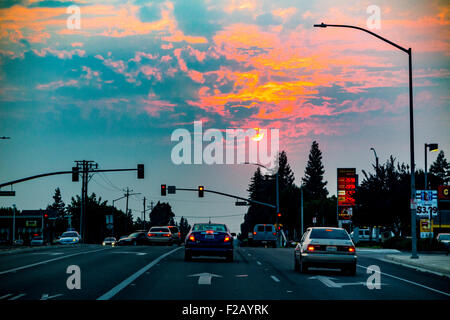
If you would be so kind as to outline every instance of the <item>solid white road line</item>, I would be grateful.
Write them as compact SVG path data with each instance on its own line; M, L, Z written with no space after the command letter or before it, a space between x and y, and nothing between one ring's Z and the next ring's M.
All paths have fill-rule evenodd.
M139 270L110 290L98 298L96 299L99 300L109 300L131 283L144 273L155 265L163 259L169 255L183 248L179 247L164 254L154 260L150 263Z
M433 288L405 279L392 275L382 272L379 273L385 275L387 275L386 276L412 284L429 290L442 294L446 296L450 296L450 294ZM361 268L368 269L367 267L360 265L356 265Z
M23 296L27 295L25 294L20 294L16 296L9 299L7 300L16 300Z
M1 300L8 297L12 295L13 294L7 294L5 295L0 297L0 301Z
M271 274L271 278L276 282L280 282L280 280L276 277L272 275Z
M0 275L8 273L15 272L19 270L21 270L29 268L43 264L71 257L83 254L91 253L100 251L107 250L108 249L103 249L89 251L81 252L76 253L59 257L35 263L32 264L19 267L3 271L0 271Z

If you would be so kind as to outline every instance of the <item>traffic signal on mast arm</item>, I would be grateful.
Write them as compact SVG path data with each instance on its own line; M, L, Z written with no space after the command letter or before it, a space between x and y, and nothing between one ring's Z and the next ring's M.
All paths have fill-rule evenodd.
M280 217L282 216L280 212L277 213L278 218L282 218Z
M77 167L72 167L72 181L74 182L78 182L79 180L79 168Z
M166 185L165 184L161 184L161 196L166 196L166 191L167 193L166 189Z
M137 167L137 178L140 179L144 179L144 164L138 164Z
M199 186L198 189L198 197L204 197L204 186Z

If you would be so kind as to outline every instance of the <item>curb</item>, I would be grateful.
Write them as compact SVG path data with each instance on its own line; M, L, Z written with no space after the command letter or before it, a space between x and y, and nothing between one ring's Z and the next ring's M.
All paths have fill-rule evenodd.
M414 261L408 261L408 263L405 263L405 261L394 256L395 257L389 256L385 256L383 260L387 262L393 262L393 263L412 268L419 268L419 271L429 272L435 274L437 274L444 277L450 278L450 274L449 272L437 267L425 265L418 263Z
M41 246L33 248L24 248L26 249L19 248L7 249L3 251L0 251L0 256L3 255L8 255L24 253L40 251L47 249L55 249L62 248L77 247L79 248L92 246L92 244L73 244L69 245L55 245Z

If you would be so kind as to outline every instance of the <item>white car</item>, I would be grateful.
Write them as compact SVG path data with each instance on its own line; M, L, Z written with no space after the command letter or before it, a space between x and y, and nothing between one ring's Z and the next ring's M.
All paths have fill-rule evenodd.
M31 243L30 241L31 246L40 246L44 245L44 241L43 236L34 236L31 241Z
M115 237L107 237L107 239L106 237L102 243L103 246L108 245L115 246L116 241L117 241Z
M59 241L60 244L76 244L80 242L81 240L81 236L75 231L66 231L60 236Z

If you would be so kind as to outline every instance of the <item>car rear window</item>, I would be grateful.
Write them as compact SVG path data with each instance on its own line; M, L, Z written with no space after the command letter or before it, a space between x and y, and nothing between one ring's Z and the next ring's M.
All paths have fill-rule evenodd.
M160 228L156 227L158 228L151 228L150 231L153 232L169 232L171 231L167 228Z
M258 226L257 229L258 232L264 232L264 226Z
M178 228L176 227L169 227L169 228L172 232L173 233L178 233Z
M75 232L67 232L63 233L61 237L76 237L79 235Z
M310 238L313 239L333 239L344 240L348 240L350 239L346 231L345 230L335 229L312 229L311 231Z
M225 225L221 224L197 224L193 226L193 231L203 231L210 230L226 232L227 230Z
M273 226L266 226L265 229L266 232L272 232L273 230Z

